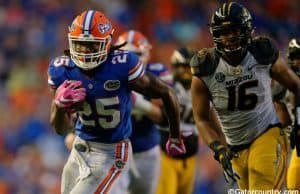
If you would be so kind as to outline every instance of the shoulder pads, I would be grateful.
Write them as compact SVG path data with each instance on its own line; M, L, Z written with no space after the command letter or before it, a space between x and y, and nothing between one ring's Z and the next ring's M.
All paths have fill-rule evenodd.
M213 48L204 48L196 53L191 60L190 63L192 74L199 77L206 76L208 76L214 73L217 67L219 61L219 57L216 53L215 49Z
M252 42L249 50L253 55L257 61L261 64L265 65L274 64L278 58L279 54L279 52L275 45L271 39L267 37L255 37Z

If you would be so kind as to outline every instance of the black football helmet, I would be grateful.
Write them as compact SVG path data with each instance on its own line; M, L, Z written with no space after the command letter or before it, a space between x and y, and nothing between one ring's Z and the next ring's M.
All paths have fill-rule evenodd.
M218 51L222 53L229 54L235 54L239 52L248 47L251 42L253 29L252 24L252 18L248 10L243 6L239 4L234 2L226 3L221 5L219 9L212 15L210 25L210 31L212 34L214 42ZM236 33L225 43L222 37L232 32Z
M174 50L171 56L171 63L173 71L174 79L175 81L179 81L187 90L190 87L192 76L189 64L192 57L193 57L194 53L194 51L192 51L185 47L183 47L176 50Z
M288 58L288 62L290 65L293 71L299 76L300 76L300 39L298 38L294 38L289 42L288 49L288 54L287 52ZM294 60L298 59L297 60L297 61Z

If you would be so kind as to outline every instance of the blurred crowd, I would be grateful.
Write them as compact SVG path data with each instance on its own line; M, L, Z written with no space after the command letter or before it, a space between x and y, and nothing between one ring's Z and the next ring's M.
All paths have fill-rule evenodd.
M142 31L150 40L153 45L153 60L169 65L170 55L174 48L184 45L197 49L214 46L207 25L211 15L215 10L221 0L117 0L110 1L104 0L91 0L87 1L71 0L0 0L0 194L53 194L60 193L60 179L62 167L67 157L67 150L64 145L63 138L55 134L49 125L50 101L50 93L47 86L47 66L51 57L63 54L63 50L68 47L67 36L68 27L74 17L85 9L96 9L102 11L111 19L116 30L114 37L129 29L136 29ZM252 14L256 34L271 36L275 41L278 47L284 52L289 39L296 36L300 37L300 5L299 0L257 0L247 1L238 1L246 6ZM199 154L199 171L194 193L222 193L224 182L218 165L214 162L210 151L202 145Z

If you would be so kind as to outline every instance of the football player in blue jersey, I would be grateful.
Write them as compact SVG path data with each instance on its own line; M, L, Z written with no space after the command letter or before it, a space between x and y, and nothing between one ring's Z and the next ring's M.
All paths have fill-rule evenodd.
M156 190L160 173L160 151L159 147L160 137L156 123L158 123L163 120L163 115L160 107L152 103L150 99L138 93L133 92L133 100L134 104L132 114L132 126L133 132L130 138L133 149L134 164L128 173L121 178L119 190L114 192L115 194L120 193L120 194L128 192L131 194L154 194ZM153 74L169 84L172 80L172 77L169 71L164 65L157 63L148 63L150 58L150 51L152 47L148 40L140 31L130 30L125 32L118 37L116 44L127 43L120 49L122 49L136 53L141 61L146 65L146 71Z
M151 98L161 98L165 104L171 130L169 140L166 146L171 155L181 154L185 152L185 148L179 132L179 103L173 90L165 83L153 76L144 72L144 65L135 54L120 50L111 46L111 42L114 29L106 16L99 11L87 10L76 17L69 28L68 34L70 57L66 56L57 57L50 62L48 73L48 83L55 92L51 107L50 122L58 134L66 134L70 128L70 113L76 113L75 138L69 158L63 169L61 192L74 194L93 193L110 193L115 181L128 170L132 156L131 144L129 140L131 133L131 110L132 106L131 91L133 90Z

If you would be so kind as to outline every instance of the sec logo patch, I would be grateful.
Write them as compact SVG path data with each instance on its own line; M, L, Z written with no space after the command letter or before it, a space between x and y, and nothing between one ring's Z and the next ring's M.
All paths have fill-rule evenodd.
M215 78L217 82L223 82L225 79L225 75L223 73L219 72L215 74Z

